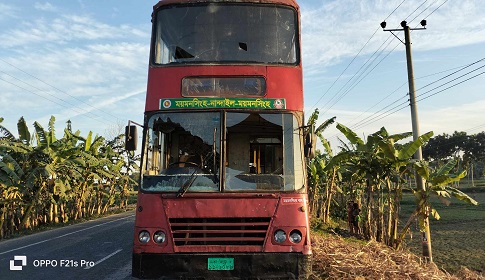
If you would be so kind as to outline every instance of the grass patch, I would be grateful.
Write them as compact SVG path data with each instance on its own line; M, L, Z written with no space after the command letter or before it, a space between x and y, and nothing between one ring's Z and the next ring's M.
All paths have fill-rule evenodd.
M445 206L436 198L432 197L431 202L433 206L441 216L441 220L436 220L430 216L430 224L433 255L434 262L440 267L450 272L455 272L459 270L461 266L465 266L476 271L485 272L485 243L483 239L485 235L485 192L480 191L478 192L464 191L479 203L479 206L470 205L458 200L452 198L450 206ZM407 238L407 245L412 252L421 255L422 251L420 234L418 227L412 227L413 239ZM405 194L401 205L402 223L404 223L414 208L414 196L411 194Z
M311 218L310 224L312 236L316 234L317 235L323 237L333 236L337 236L344 237L344 241L351 244L355 243L363 245L368 242L359 236L351 235L346 221L342 220L330 220L329 224L325 224L319 219L315 218Z

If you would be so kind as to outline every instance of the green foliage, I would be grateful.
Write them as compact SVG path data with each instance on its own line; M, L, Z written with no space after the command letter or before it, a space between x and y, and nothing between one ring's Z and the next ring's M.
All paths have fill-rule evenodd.
M429 132L425 134L420 136L414 141L408 143L404 145L402 149L399 151L398 156L399 159L407 159L411 158L414 153L422 146L433 136L433 132Z
M11 141L15 139L15 138L11 132L6 128L4 126L0 125L0 134L0 138L11 140ZM3 122L4 118L0 117L0 124Z
M55 135L55 118L51 116L47 132L38 122L34 122L35 136L36 141L31 142L31 135L24 119L20 118L17 125L19 133L18 139L4 128L0 127L0 182L0 191L2 195L2 201L0 209L0 238L12 234L22 229L31 229L46 223L65 222L101 214L117 203L122 207L126 207L127 201L131 187L135 181L130 177L138 168L135 163L137 159L131 154L126 153L120 135L111 141L106 141L103 137L97 136L93 138L91 131L86 138L81 137L79 130L73 134L70 121L64 131L64 136L58 140Z
M356 145L364 145L364 142L359 138L355 132L343 125L339 123L340 124L337 124L336 128L343 133L346 138L348 139L351 144Z
M479 179L485 175L485 132L469 135L465 132L459 132L455 131L452 135L446 134L438 135L430 139L423 149L423 157L430 162L440 163L453 158L461 160L464 166L466 166L469 170L469 174L472 178L470 179Z
M456 173L450 173L456 166L458 162L453 159L447 162L447 163L436 169L432 168L425 162L418 162L414 164L416 169L418 173L422 176L426 183L426 188L427 192L445 198L451 197L452 196L460 200L470 204L477 205L478 203L472 198L466 194L456 188L451 186L451 183L457 182L466 176L466 171L459 171Z
M24 144L29 144L31 139L31 136L24 118L22 116L18 122L17 128L18 126L19 140Z
M336 183L336 181L339 176L339 172L337 168L334 168L328 171L328 166L329 160L333 157L333 153L329 143L323 135L324 130L334 123L336 118L334 117L325 121L314 130L315 135L319 138L324 148L324 152L317 151L315 157L308 161L307 167L309 176L308 180L309 186L310 207L313 212L318 213L315 215L322 217L323 222L326 223L330 221L330 210L335 192L340 191ZM316 109L309 119L307 125L313 127L315 126L318 119L318 110Z
M438 211L429 204L429 195L437 195L445 204L450 202L446 199L452 196L471 204L477 204L473 199L450 184L457 182L466 176L466 172L462 171L452 173L457 162L449 162L436 170L429 167L427 162L413 159L413 155L432 138L433 132L426 133L404 144L397 143L413 135L409 132L390 135L384 127L367 137L366 142L349 128L341 124L337 124L337 128L346 138L347 142L341 141L341 151L335 156L329 148L324 137L319 137L322 143L329 152L309 163L309 180L311 186L324 186L330 180L338 181L338 186L331 189L341 196L340 203L335 200L333 213L346 213L346 201L358 201L362 208L363 230L365 237L386 243L394 247L399 247L405 234L414 220L418 219L421 225L424 226L424 218L431 215L437 219L441 218ZM425 179L427 192L417 189L411 189L416 196L415 211L398 234L399 206L402 199L404 184L408 178L414 177L416 171ZM311 195L311 200L320 198Z

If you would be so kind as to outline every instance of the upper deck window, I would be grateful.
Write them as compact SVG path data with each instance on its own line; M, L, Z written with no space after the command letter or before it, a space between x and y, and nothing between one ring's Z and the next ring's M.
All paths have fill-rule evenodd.
M187 97L247 97L251 96L258 97L264 96L266 92L266 83L263 77L187 77L182 79L182 96Z
M294 64L298 63L298 47L297 20L296 11L288 7L262 4L209 3L193 5L173 5L161 7L156 13L155 20L153 62L157 64L186 63L217 63Z

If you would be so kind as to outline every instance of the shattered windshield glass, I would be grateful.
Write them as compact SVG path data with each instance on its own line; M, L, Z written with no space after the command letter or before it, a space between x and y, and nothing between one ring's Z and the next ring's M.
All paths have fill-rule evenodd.
M298 123L292 114L234 113L227 113L226 120L226 134L227 142L225 174L225 189L237 191L285 191L298 189L303 187L302 159Z
M157 64L183 63L218 62L245 62L275 64L296 64L298 55L298 40L296 11L288 7L262 4L256 5L251 5L231 3L208 3L193 5L177 5L165 6L157 11L156 16L153 62Z
M149 118L146 131L143 166L142 189L148 192L175 192L179 197L191 192L259 192L294 191L304 187L304 165L300 130L301 120L291 113L225 112L192 112L188 113L156 113Z
M185 193L190 187L190 191L219 191L220 124L220 113L194 113L188 114L175 113L171 114L159 114L151 117L148 125L145 166L145 175L142 182L142 188L147 191L164 191Z

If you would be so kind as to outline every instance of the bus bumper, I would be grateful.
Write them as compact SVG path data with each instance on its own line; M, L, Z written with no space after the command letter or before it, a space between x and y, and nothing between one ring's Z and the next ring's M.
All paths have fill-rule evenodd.
M132 264L132 276L139 278L178 279L308 279L311 273L311 262L312 256L299 253L276 253L254 254L196 254L137 254L133 253ZM208 270L208 258L226 258L233 259L233 269L227 270Z

